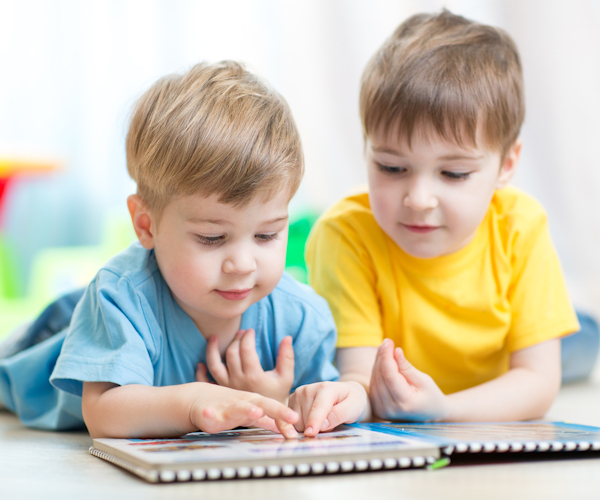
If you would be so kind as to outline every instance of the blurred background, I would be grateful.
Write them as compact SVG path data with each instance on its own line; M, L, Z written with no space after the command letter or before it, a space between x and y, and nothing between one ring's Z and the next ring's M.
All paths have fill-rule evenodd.
M469 18L506 29L520 48L524 68L527 106L522 163L514 183L537 197L548 211L553 236L576 307L598 315L600 311L600 228L598 205L600 189L600 0L412 0L218 0L0 0L0 194L0 336L56 295L90 279L101 263L132 240L125 200L136 189L125 169L124 139L131 105L156 79L168 73L183 71L200 60L239 59L272 83L288 100L299 126L306 154L306 176L290 210L301 240L314 216L366 180L357 101L361 71L371 55L403 20L414 13L439 11L443 7ZM289 261L302 279L302 251L294 250Z

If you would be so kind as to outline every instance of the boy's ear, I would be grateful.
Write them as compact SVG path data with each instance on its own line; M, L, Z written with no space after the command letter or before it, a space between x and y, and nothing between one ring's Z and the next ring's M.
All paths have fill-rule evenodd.
M507 185L514 175L519 162L522 144L522 140L517 139L508 152L500 169L499 175L496 184L496 189L504 188Z
M139 195L135 194L129 196L127 199L127 204L130 214L135 232L139 240L143 247L149 250L154 248L154 236L155 226L153 222L152 216L146 205Z

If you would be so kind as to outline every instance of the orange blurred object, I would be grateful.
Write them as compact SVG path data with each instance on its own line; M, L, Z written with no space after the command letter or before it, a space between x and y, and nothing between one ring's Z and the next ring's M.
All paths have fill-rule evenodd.
M25 175L44 173L57 170L61 168L61 164L57 161L10 158L0 158L0 222L1 224L4 203L9 185L18 177Z

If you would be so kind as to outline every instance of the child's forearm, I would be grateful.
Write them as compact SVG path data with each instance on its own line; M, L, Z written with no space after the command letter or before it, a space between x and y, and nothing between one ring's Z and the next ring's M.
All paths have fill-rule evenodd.
M512 421L532 419L541 417L547 412L555 398L560 387L560 374L556 377L549 379L540 374L524 368L513 368L503 375L493 380L482 384L447 396L448 405L446 414L440 419L446 421Z
M337 350L336 357L337 366L340 373L340 382L346 382L350 381L357 382L363 386L368 396L370 392L370 387L371 373L377 350L375 347L356 347L354 348L341 348ZM369 399L364 413L361 418L361 421L370 421L374 417L370 400Z
M116 386L109 384L110 388L97 384L84 384L83 414L86 425L93 438L104 437L124 438L163 437L179 436L199 429L193 425L190 414L195 400L205 384L198 382L164 387L137 385Z

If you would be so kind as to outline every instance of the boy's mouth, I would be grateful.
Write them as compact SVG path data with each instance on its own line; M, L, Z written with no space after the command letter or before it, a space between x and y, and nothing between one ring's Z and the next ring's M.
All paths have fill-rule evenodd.
M408 230L414 233L422 234L431 232L439 228L439 226L422 225L418 225L400 224Z
M220 290L216 289L215 292L225 299L230 300L240 300L244 299L249 295L252 290L252 288L248 289L240 290Z

